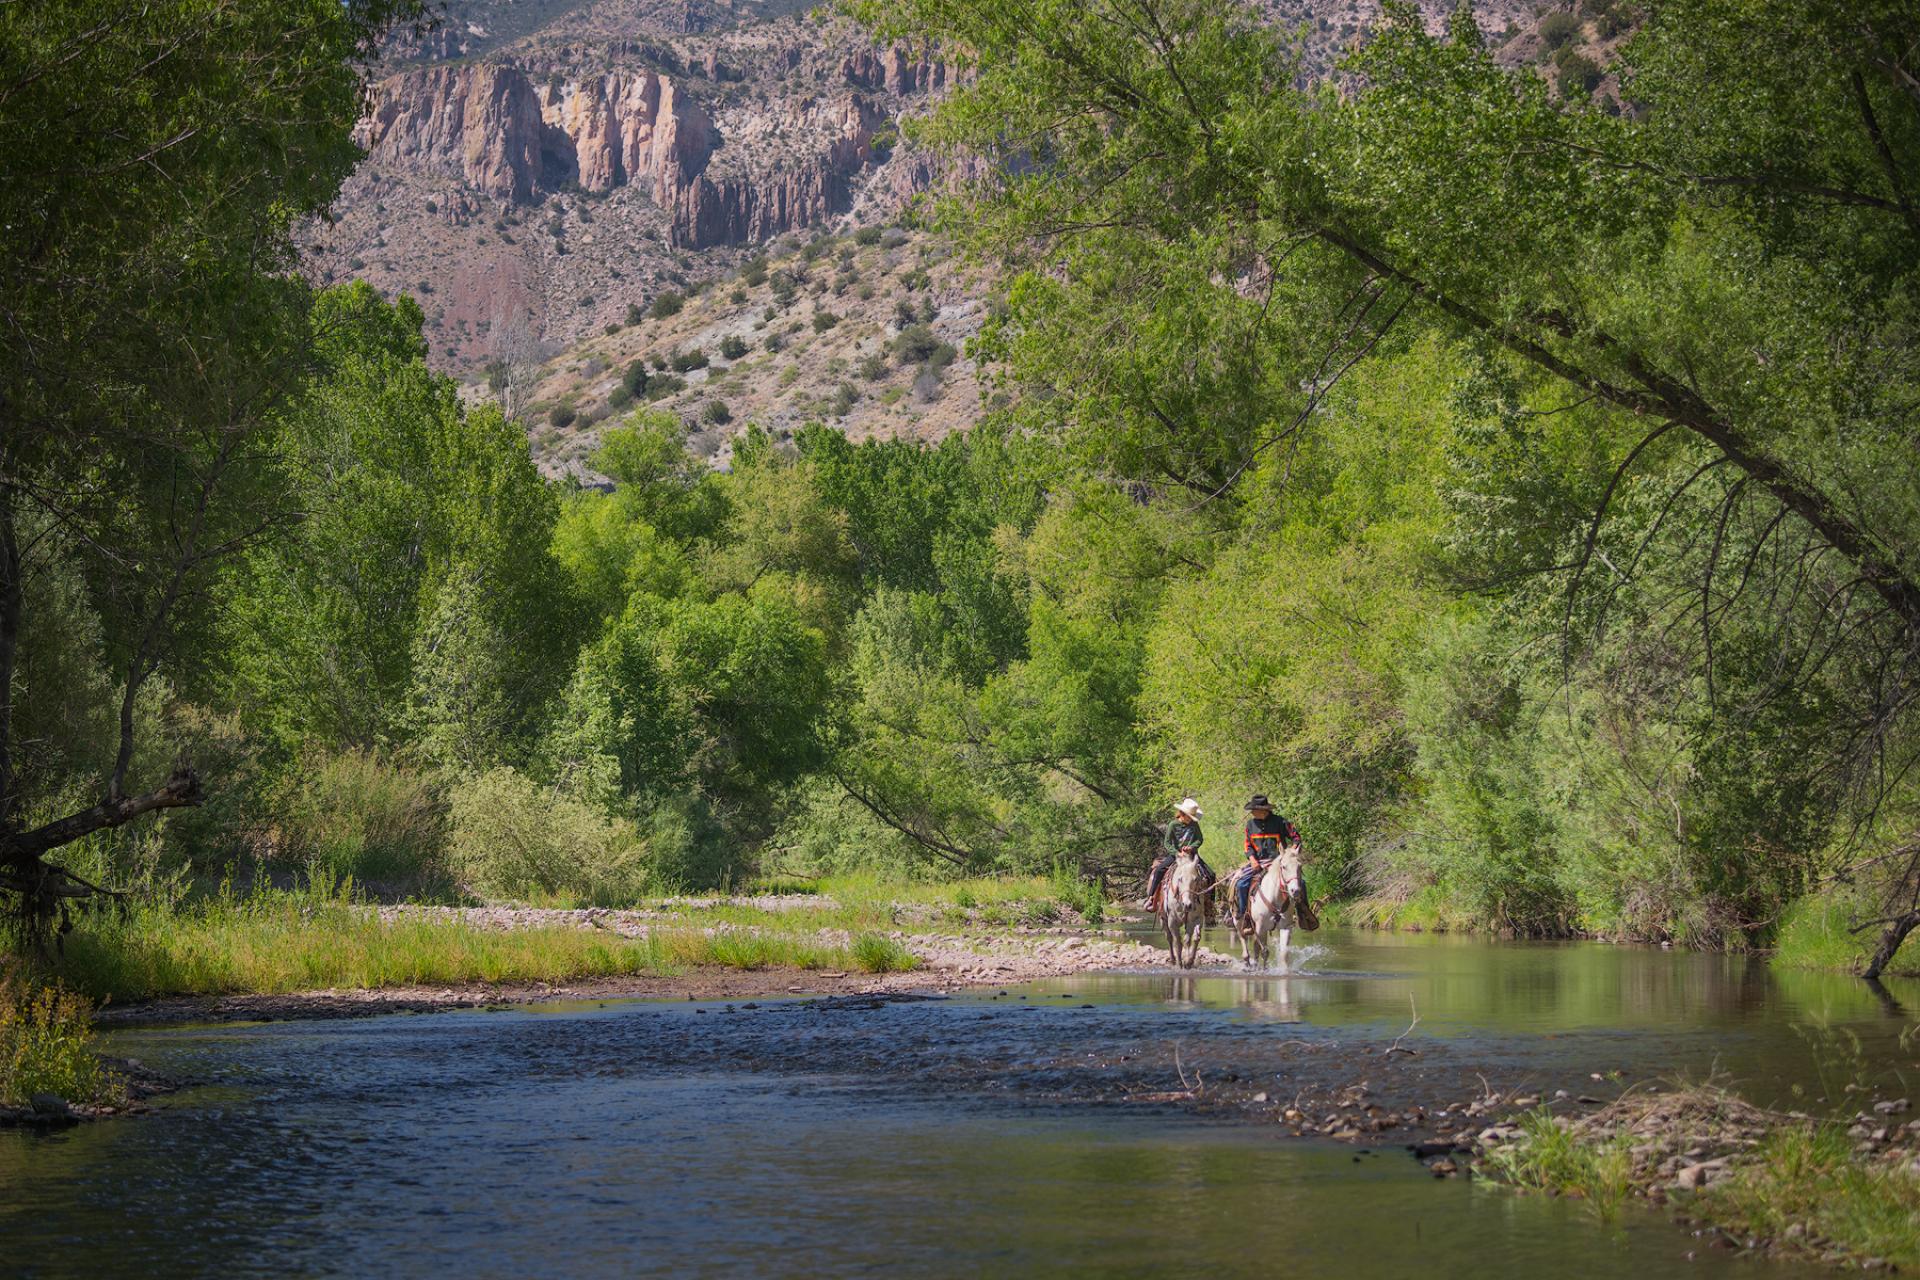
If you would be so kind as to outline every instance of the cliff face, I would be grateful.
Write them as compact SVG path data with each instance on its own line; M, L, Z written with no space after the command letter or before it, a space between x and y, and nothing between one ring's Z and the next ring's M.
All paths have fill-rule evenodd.
M538 182L543 125L539 103L525 77L510 67L486 64L462 67L439 66L394 77L375 87L371 109L359 128L357 141L370 153L390 159L398 165L460 178L473 189L496 199L525 202L531 198Z
M850 208L857 179L875 160L871 139L895 116L899 105L877 102L872 93L898 98L945 86L945 65L900 47L855 50L840 61L838 86L783 99L724 102L725 135L686 82L644 67L571 75L500 62L418 68L389 77L377 86L359 137L374 164L386 170L454 177L482 196L512 204L529 204L575 185L594 194L637 185L667 214L672 247L692 249L758 243L784 232L819 225ZM730 71L714 48L694 64L708 83L721 83ZM728 147L726 173L708 175L709 161L724 142ZM804 59L796 50L782 49L776 59L790 70Z

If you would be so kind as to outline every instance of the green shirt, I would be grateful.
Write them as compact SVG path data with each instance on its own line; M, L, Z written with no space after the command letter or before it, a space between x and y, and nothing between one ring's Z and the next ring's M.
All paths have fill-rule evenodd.
M1163 840L1163 849L1169 856L1176 856L1182 852L1197 853L1204 840L1202 828L1198 822L1184 823L1177 818L1168 824Z

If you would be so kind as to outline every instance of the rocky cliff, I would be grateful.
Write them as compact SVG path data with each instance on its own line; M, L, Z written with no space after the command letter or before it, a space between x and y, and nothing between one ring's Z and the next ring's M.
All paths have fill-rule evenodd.
M884 49L858 48L837 59L837 75L805 92L764 98L716 91L730 71L717 48L706 48L695 63L708 100L729 122L724 135L700 92L685 80L645 66L585 72L500 61L422 67L399 72L378 84L358 136L373 168L455 178L482 197L521 206L572 188L598 194L637 185L667 214L670 246L689 249L760 243L784 232L823 224L850 207L861 178L878 163L872 140L899 113L903 99L945 86L945 64L900 45ZM726 173L708 176L709 161L724 143L728 148ZM795 69L806 59L799 49L778 52L776 59ZM659 50L638 46L650 60L662 60Z

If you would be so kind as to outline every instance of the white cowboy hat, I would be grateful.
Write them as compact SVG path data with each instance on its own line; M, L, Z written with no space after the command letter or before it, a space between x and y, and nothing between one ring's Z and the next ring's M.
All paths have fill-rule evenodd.
M1190 796L1181 800L1175 807L1177 811L1195 818L1203 817L1203 812L1197 800Z

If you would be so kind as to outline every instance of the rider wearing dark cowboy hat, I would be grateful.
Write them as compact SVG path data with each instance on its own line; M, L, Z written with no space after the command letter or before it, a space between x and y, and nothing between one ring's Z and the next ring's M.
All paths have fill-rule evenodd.
M1255 795L1245 807L1250 815L1245 825L1245 851L1248 862L1235 873L1232 884L1237 910L1235 921L1243 933L1250 927L1250 895L1253 886L1283 848L1289 846L1300 847L1301 839L1298 830L1283 816L1275 812L1267 796L1263 793ZM1304 885L1299 894L1301 908L1307 910Z

